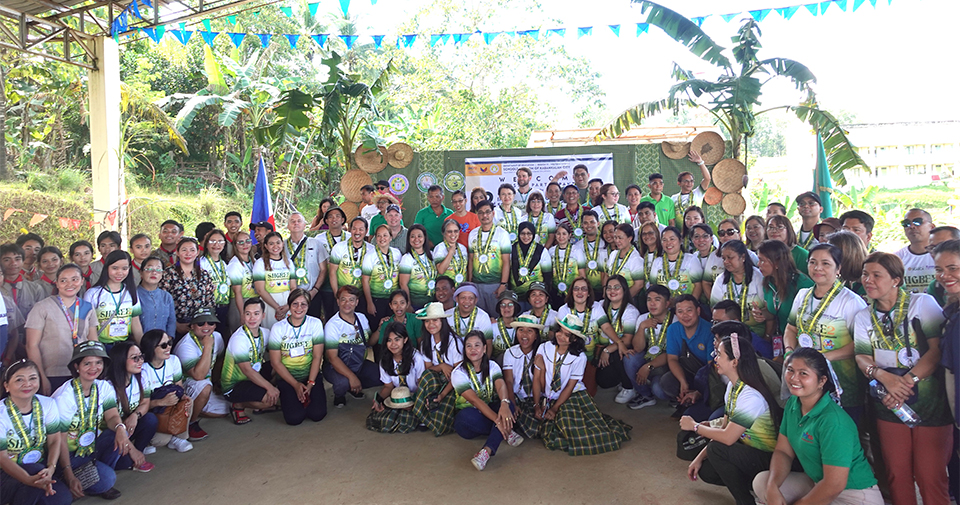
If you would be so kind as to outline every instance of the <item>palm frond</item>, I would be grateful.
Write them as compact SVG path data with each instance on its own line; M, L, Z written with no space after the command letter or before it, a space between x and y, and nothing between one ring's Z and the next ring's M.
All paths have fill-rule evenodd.
M646 21L649 24L660 28L673 39L685 45L692 53L708 62L721 67L729 71L731 67L729 59L721 53L726 49L714 42L699 26L680 14L668 8L647 0L632 0L641 4L641 12L649 12Z
M847 137L847 132L842 129L838 120L830 113L821 109L815 104L803 104L791 108L800 119L810 124L822 137L831 176L836 184L842 186L847 184L845 170L869 170L868 166L858 153L856 148Z
M794 60L786 58L770 58L758 62L754 69L751 69L750 74L754 70L758 70L763 71L773 76L781 76L786 77L793 81L797 89L803 91L810 91L811 85L816 83L816 77L808 67Z

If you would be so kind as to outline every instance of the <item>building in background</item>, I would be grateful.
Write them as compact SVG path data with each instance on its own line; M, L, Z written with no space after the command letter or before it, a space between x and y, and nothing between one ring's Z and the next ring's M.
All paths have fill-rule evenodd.
M850 183L861 185L875 185L888 188L906 188L926 185L952 178L960 163L960 121L946 121L877 123L847 124L842 126L849 132L848 136L870 168L871 172L854 172L846 174Z

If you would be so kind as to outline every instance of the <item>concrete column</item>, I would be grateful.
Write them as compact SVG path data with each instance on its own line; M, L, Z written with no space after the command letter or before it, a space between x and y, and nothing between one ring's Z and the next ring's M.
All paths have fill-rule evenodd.
M127 226L120 226L122 220L126 220L125 209L120 209L121 203L124 199L123 174L120 157L121 135L120 129L121 121L120 105L121 99L119 64L119 47L114 39L107 37L96 37L94 47L97 58L97 70L88 71L89 111L93 197L93 220L97 223L94 227L95 234L108 230L120 230L124 236ZM116 218L112 226L105 220L106 215L117 209Z

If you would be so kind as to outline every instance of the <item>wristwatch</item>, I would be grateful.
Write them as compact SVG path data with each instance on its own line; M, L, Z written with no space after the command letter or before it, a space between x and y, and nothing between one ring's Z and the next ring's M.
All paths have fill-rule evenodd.
M914 384L915 384L919 383L921 379L916 375L912 372L908 372L911 377Z
M654 370L654 366L652 364L648 364L647 367L650 371Z

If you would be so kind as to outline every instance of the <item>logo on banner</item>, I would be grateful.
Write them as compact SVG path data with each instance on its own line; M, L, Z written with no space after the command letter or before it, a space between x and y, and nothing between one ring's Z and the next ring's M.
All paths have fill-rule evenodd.
M462 189L464 186L465 179L463 174L455 171L451 171L444 175L444 186L450 191L456 191Z
M393 194L398 195L403 195L409 188L409 182L407 178L403 175L399 174L394 174L393 176L389 177L388 181L391 190Z
M467 177L472 176L494 176L502 173L502 165L497 163L474 163L466 165L465 171Z
M420 175L417 179L417 184L418 188L421 192L426 193L431 186L435 185L438 181L437 176L432 173L427 172Z

